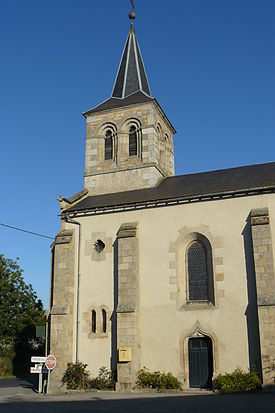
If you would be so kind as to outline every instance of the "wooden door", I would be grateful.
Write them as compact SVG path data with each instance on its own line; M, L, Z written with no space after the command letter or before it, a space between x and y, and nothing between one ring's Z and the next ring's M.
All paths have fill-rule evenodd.
M212 386L213 364L212 346L212 342L210 338L206 337L201 337L199 338L193 338L189 339L188 347L189 357L189 381L190 387L203 388L208 388Z

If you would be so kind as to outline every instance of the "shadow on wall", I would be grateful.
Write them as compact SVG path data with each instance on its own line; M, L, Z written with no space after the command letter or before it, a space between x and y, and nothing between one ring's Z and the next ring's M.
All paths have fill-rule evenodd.
M116 311L118 303L118 244L117 239L116 239L113 245L114 253L113 255L114 259L113 266L114 270L113 279L114 286L113 284L114 290L114 303L113 312L111 316L111 369L114 375L116 381L117 371L117 315Z
M251 218L250 213L246 221L246 225L242 233L244 245L247 282L248 299L248 303L245 314L247 321L248 344L249 350L249 357L250 371L255 370L258 372L260 378L262 379L262 372L261 357L260 342L259 325L257 303L257 293L255 269L254 261L253 248L252 236L251 227Z

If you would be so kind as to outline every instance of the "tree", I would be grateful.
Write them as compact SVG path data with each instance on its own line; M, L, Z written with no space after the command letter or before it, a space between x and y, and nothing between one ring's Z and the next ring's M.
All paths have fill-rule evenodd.
M29 350L34 346L35 334L35 326L40 324L45 324L45 315L42 302L38 298L31 285L25 283L22 275L23 271L19 266L17 262L11 259L6 258L0 254L0 343L0 354L13 358L20 348L20 353L31 353L23 348L27 346Z

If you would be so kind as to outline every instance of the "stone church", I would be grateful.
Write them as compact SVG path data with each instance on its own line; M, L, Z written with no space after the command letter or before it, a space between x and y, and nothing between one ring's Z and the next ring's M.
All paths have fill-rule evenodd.
M83 113L86 120L86 147L84 189L70 198L59 197L61 212L61 228L52 246L52 260L47 352L56 355L58 365L53 372L51 381L55 390L61 388L61 378L68 362L87 362L91 375L96 376L100 367L105 366L116 373L116 390L134 389L137 371L146 365L147 369L174 373L185 387L209 387L216 374L233 371L237 367L247 370L257 369L265 385L274 383L275 369L275 280L274 265L275 243L275 163L255 165L177 176L174 171L174 149L173 140L175 129L158 102L151 93L134 27L134 14L132 11L130 28L110 99Z

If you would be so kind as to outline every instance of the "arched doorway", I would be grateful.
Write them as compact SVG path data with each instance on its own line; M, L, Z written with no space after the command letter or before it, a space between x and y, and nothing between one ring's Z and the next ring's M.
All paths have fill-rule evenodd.
M197 388L208 388L212 387L213 365L213 350L212 341L210 337L204 336L194 337L189 338L188 343L189 374L189 383L190 387Z

